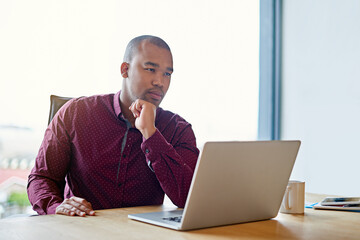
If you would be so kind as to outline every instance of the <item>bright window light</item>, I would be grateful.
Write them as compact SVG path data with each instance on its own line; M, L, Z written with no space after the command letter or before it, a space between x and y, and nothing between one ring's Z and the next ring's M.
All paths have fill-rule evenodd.
M15 149L31 147L36 153L47 124L49 108L49 96L53 94L70 97L116 92L120 90L122 81L119 69L125 48L129 40L138 35L148 34L160 36L170 45L174 58L174 72L169 91L161 106L182 116L192 124L200 147L205 141L216 140L255 140L257 136L258 110L259 1L247 0L225 0L221 2L213 0L187 0L177 1L173 0L93 1L57 1L53 0L39 1L14 0L1 2L0 7L0 67L0 107L1 111L0 126L3 154L8 143L4 143L6 136L11 134L4 133L4 127L9 126L25 127L32 130L32 135L37 136L35 141L22 138L21 143L16 143Z

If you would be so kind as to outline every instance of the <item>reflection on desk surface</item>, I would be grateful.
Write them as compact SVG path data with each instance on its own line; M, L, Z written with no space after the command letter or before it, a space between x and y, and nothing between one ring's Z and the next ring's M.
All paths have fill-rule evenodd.
M333 211L306 209L304 214L297 215L293 214L281 214L280 212L276 218L269 220L218 227L189 231L185 231L181 232L152 225L128 219L127 214L175 209L174 207L164 205L162 206L149 206L117 209L101 210L96 212L96 216L80 217L71 217L59 215L53 215L29 217L23 217L4 219L0 220L0 239L98 239L188 239L206 240L217 239L359 239L360 233L360 229L358 225L360 221L360 213ZM311 202L319 201L325 196L306 193L307 200Z

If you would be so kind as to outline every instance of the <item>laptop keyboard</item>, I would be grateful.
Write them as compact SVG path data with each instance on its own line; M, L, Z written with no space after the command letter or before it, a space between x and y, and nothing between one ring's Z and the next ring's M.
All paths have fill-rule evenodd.
M182 217L183 216L178 216L174 217L162 218L164 220L176 222L179 222L180 224Z

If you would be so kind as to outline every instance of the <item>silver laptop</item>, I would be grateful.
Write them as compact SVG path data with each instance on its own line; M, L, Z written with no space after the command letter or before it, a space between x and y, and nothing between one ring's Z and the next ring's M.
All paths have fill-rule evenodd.
M180 210L134 214L127 216L132 219L144 222L178 230L187 230L256 221L269 219L277 216L282 200L300 145L300 141L252 141L250 142L207 142L204 146L196 166L186 203L185 208Z

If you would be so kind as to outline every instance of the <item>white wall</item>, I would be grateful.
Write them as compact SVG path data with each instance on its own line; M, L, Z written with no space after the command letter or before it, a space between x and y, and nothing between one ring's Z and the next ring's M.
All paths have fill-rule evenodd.
M47 124L50 94L73 97L114 92L120 90L122 81L119 69L125 48L129 40L136 36L144 34L158 35L168 42L172 50L174 58L174 71L170 88L161 106L181 115L192 124L200 147L205 141L216 140L256 140L257 133L259 45L259 2L251 0L228 0L220 2L216 0L151 0L109 0L105 1L95 0L31 0L0 1L0 125L15 125L41 129L41 137Z
M297 162L292 175L292 179L304 179L306 183L306 191L319 193L345 195L355 195L360 196L360 180L359 176L360 164L360 41L360 0L283 0L283 63L282 78L283 82L282 93L282 139L301 139L302 143Z

